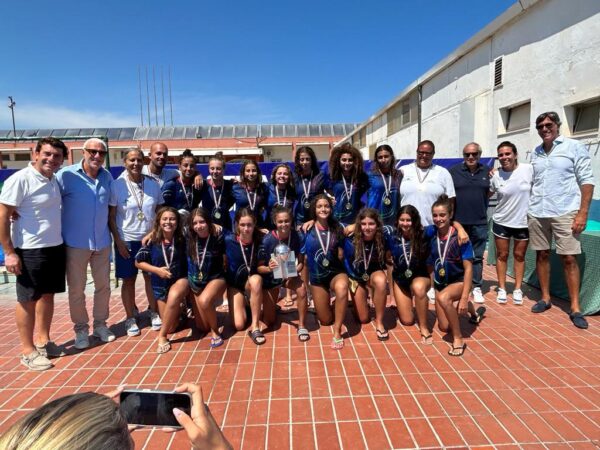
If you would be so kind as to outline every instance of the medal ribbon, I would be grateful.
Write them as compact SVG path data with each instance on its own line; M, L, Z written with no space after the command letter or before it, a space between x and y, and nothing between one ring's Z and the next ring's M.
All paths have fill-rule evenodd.
M328 228L327 232L327 246L324 245L322 239L320 235L320 231L318 229L316 224L315 223L315 228L316 234L320 244L321 248L324 253L325 257L327 256L329 250L330 244L330 232Z
M455 229L451 226L447 235L447 237L445 245L443 255L441 251L440 240L439 234L436 238L438 252L440 259L440 261L443 268L444 264L451 237L454 230Z
M366 255L364 241L363 243L363 264L365 269L365 273L369 272L368 271L368 268L373 255L374 245L374 243L371 244L371 246L368 259L367 259Z
M199 253L197 250L196 260L198 267L199 272L203 271L202 270L202 266L203 266L206 254L210 239L210 233L206 241L204 248L202 252L202 258L200 261L199 257Z
M344 186L344 190L347 196L347 202L350 203L351 203L351 199L353 187L354 180L352 179L350 184L350 188L348 191L348 188L346 180L344 175L342 175L342 179Z
M308 189L306 186L304 181L304 177L301 177L301 181L305 199L305 201L308 201L309 200L309 196L312 183L312 170L311 173L310 177L308 181Z
M415 169L419 183L419 184L423 184L428 176L432 166L429 167L426 172L422 179L421 176L421 169L415 164Z
M401 240L403 253L405 260L407 264L407 269L411 268L410 267L410 263L412 259L413 251L412 245L410 245L410 240L409 242L410 248L410 252L408 257L407 257L405 245L405 240L403 236L401 236ZM439 241L438 243L438 252L439 250Z
M255 209L255 208L257 197L257 191L256 189L253 193L253 201L251 200L251 196L249 190L246 188L245 187L246 194L250 208L253 212Z
M247 269L248 274L250 274L251 266L253 261L254 253L254 242L252 243L250 259L250 264L248 264L248 261L241 240L237 240L240 246L242 256L244 260L245 265Z
M387 175L389 182L389 187L385 177L381 172L380 170L380 175L382 179L384 187L385 192L385 196L389 198L390 197L391 189L392 184L391 175Z
M135 183L139 190L139 197L134 191L133 183L130 180L127 176L126 179L128 190L134 199L138 207L140 213L143 213L143 209L144 187L144 179L142 175L142 179L141 184Z
M187 206L191 209L192 205L193 189L194 188L191 188L189 194L181 178L179 180L183 190L185 197Z
M175 242L171 243L170 254L170 260L167 256L167 254L164 243L161 243L162 251L165 263L169 271L172 264L172 263L174 255L174 247L175 247L174 243Z

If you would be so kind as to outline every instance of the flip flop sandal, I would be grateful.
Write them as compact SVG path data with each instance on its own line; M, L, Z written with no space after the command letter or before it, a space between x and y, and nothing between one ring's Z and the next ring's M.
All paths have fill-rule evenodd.
M433 343L433 338L432 334L428 334L428 335L421 334L422 342L425 345L432 345Z
M284 299L283 306L287 308L288 308L293 306L294 302L294 301L291 297L287 297Z
M389 335L388 331L384 329L383 331L376 329L376 331L377 339L380 341L385 341L389 340Z
M157 347L157 353L159 354L163 354L171 350L171 345L170 341L168 341L164 343L159 343Z
M344 339L342 338L338 338L340 339L333 338L331 345L331 348L335 350L339 350L343 349L344 345Z
M257 345L263 345L266 341L266 339L264 335L260 329L257 329L250 332L249 335L253 342Z
M222 344L223 346L224 341L221 336L216 336L218 337L211 337L210 340L210 348L216 348L221 346Z
M310 339L310 335L308 330L305 328L299 328L297 332L298 334L298 340L301 342L305 342L309 340Z
M451 356L455 357L459 357L463 356L464 352L466 348L466 344L461 345L463 346L457 347L452 346L452 348L448 351L448 355Z

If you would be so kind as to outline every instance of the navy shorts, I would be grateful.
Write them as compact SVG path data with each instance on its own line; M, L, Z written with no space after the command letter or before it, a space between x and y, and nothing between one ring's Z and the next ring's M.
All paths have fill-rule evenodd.
M502 239L508 239L512 238L516 240L529 240L529 228L513 228L504 226L493 222L492 227L492 231L495 236Z
M135 258L142 245L141 246L141 241L124 241L129 251L129 258L125 259L120 255L115 244L115 272L116 278L124 279L134 277L138 274L138 269L135 265Z
M65 283L66 257L65 246L62 244L58 246L35 249L15 249L16 254L18 255L21 261L21 274L16 277L16 286L17 302L37 301L45 294L52 294L65 292Z
M225 276L226 283L228 287L232 287L238 290L243 293L245 292L245 287L248 280L248 275L241 275L236 277L234 274L226 273Z

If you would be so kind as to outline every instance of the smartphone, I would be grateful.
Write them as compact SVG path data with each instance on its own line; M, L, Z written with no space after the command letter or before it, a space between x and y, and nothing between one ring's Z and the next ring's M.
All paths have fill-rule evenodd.
M191 396L187 393L178 393L170 391L148 390L124 390L120 395L120 408L126 419L128 424L147 426L181 427L177 421L173 413L173 408L177 408L189 415L191 414Z

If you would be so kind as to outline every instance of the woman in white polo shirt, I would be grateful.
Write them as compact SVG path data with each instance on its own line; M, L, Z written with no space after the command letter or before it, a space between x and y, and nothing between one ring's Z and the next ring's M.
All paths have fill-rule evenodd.
M527 213L533 174L532 165L518 162L518 155L516 146L507 140L497 146L497 153L500 167L494 174L490 183L490 193L497 193L498 203L494 214L492 230L495 237L496 253L497 262L496 267L498 281L497 302L503 304L507 302L506 280L507 262L509 254L510 238L514 239L513 255L514 261L515 283L512 295L514 305L521 305L523 301L523 294L521 290L521 286L524 275L525 255L528 245L529 234L527 222Z
M141 150L135 149L128 151L123 160L126 171L115 180L111 187L109 222L115 245L115 259L116 277L124 279L121 290L122 301L126 312L126 328L128 336L136 336L141 334L134 315L135 303L135 283L138 271L135 265L135 257L141 246L141 242L144 237L151 229L156 213L157 207L164 202L158 183L150 177L142 174L143 160L143 154ZM160 330L161 321L157 311L157 307L149 281L149 275L144 274L146 285L146 293L149 300L152 330Z

